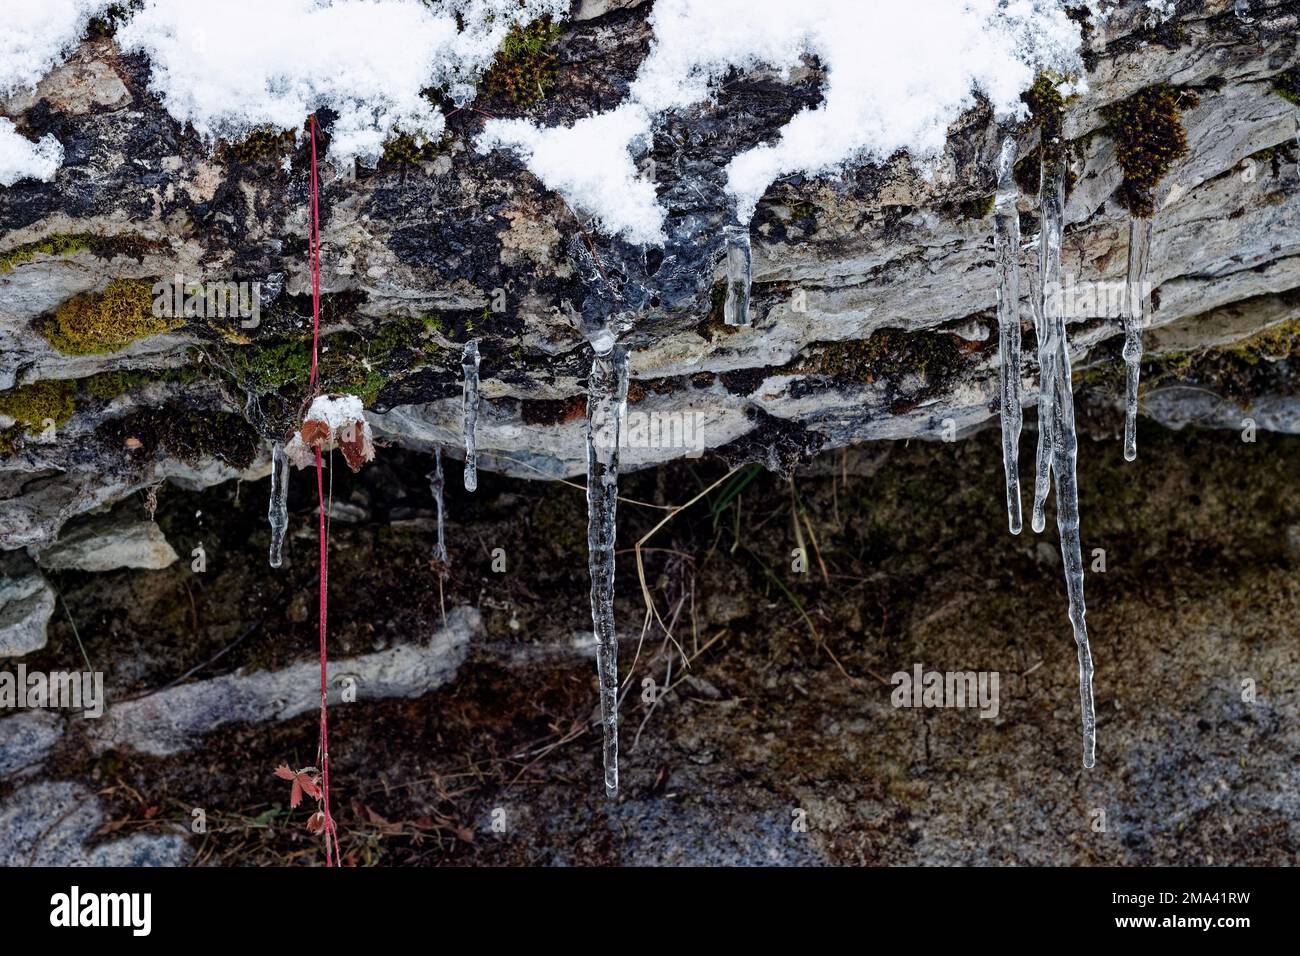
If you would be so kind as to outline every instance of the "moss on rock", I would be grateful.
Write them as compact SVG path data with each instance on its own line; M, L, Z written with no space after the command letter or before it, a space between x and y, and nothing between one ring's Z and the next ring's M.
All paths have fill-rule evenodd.
M526 109L543 100L556 79L555 56L546 49L561 33L560 27L547 16L525 25L517 25L510 30L483 80L483 85L490 94L507 99L517 106Z
M1188 153L1187 134L1182 123L1181 110L1200 102L1195 93L1179 90L1167 85L1156 85L1142 90L1127 99L1106 107L1101 111L1116 145L1119 162L1124 172L1124 179L1119 192L1119 203L1137 218L1148 218L1155 213L1155 188L1176 162Z
M56 427L66 423L72 416L75 410L76 384L66 380L43 380L5 391L0 393L0 414L13 419L29 433L37 433L43 430L51 420Z
M152 308L152 284L149 280L119 279L110 282L103 292L79 294L58 307L54 315L41 326L40 330L51 346L64 354L77 355L103 354L119 351L136 340L175 329L184 324L182 320L154 316Z

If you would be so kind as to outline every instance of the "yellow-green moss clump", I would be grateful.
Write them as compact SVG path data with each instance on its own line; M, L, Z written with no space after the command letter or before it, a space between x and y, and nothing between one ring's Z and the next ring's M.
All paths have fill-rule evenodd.
M84 234L53 235L45 239L21 245L0 254L0 273L9 273L17 266L32 261L37 254L56 256L66 256L97 248L99 242L95 237Z
M269 126L263 126L255 129L239 141L224 143L221 150L223 155L241 163L255 163L263 159L278 158L293 149L296 143L296 135L293 130L281 129Z
M152 283L147 280L118 279L111 281L102 293L87 293L76 296L62 304L41 329L48 342L61 353L75 355L101 354L119 351L136 340L165 332L183 325L183 320L155 316L152 311Z
M1300 107L1300 66L1284 72L1275 77L1272 87L1272 91L1294 105Z
M13 419L29 433L40 433L51 420L56 427L63 425L71 418L75 410L76 385L72 382L63 380L45 380L0 392L0 414Z
M1150 218L1155 212L1155 188L1174 164L1188 153L1187 135L1181 120L1181 109L1197 105L1199 101L1195 94L1165 85L1156 85L1142 90L1127 99L1104 108L1102 112L1116 145L1119 162L1124 172L1124 179L1119 192L1119 203L1137 218Z
M429 162L445 150L450 140L450 135L445 135L437 140L426 140L407 133L398 133L397 135L385 141L383 145L382 159L386 162L395 164Z
M61 257L74 255L82 252L90 252L105 259L120 255L132 257L141 262L147 254L164 251L168 244L161 240L149 239L137 234L101 235L86 233L54 234L38 240L20 245L0 253L0 274L8 273L18 267L33 261L37 255Z
M517 25L510 30L483 81L488 93L506 98L521 108L527 108L541 101L555 81L555 56L545 49L561 34L561 28L547 16L523 26Z

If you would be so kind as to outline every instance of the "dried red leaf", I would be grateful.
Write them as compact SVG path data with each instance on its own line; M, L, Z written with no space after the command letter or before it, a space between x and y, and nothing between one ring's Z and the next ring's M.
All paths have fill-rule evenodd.
M308 831L314 834L322 832L325 827L325 815L323 811L318 811L309 818L306 824Z
M349 422L338 430L339 445L345 460L352 472L358 472L363 464L374 459L374 449L369 437L364 423L358 422Z
M295 809L302 803L303 789L298 778L295 778L291 787L290 806L291 809Z
M300 787L306 794L319 801L322 797L321 791L314 778L304 772L299 774L295 780L295 787Z
M297 776L295 772L290 769L287 765L282 764L274 770L276 776L285 780L293 780Z
M331 436L331 430L328 423L316 420L309 420L304 422L300 432L302 443L309 446L316 445L322 445L327 444Z

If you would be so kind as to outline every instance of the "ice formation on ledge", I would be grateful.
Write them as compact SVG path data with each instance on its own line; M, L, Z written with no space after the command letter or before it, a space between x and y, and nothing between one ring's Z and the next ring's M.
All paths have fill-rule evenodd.
M747 224L759 199L776 178L793 173L830 174L859 159L884 159L904 148L919 162L942 154L950 124L983 93L997 114L1023 116L1020 93L1032 84L1036 72L1048 68L1078 74L1079 27L1068 19L1061 0L913 0L909 4L865 3L860 0L657 0L649 17L656 38L624 102L611 111L580 119L573 126L541 129L524 120L495 120L487 124L478 149L507 148L518 153L531 170L605 231L642 244L663 242L664 211L656 200L653 184L639 178L630 152L646 144L657 116L704 102L730 69L772 68L789 74L815 56L826 70L822 103L795 115L775 139L733 157L726 172L740 222Z

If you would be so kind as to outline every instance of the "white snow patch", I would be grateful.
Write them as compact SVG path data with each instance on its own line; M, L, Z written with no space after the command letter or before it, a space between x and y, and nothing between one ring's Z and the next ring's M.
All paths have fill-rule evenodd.
M1023 115L1019 94L1030 86L1038 69L1078 72L1079 28L1066 17L1062 0L909 0L905 3L865 3L860 0L657 0L651 15L656 40L630 89L628 100L613 111L581 120L568 128L539 129L519 120L490 122L478 144L480 149L513 148L540 179L601 223L604 230L642 244L663 242L663 209L652 199L652 185L637 178L631 152L649 140L653 121L668 110L684 109L709 98L728 69L774 68L787 74L815 55L826 71L822 104L797 114L774 141L735 156L727 167L728 185L742 223L751 218L756 204L773 180L792 173L829 174L862 159L883 160L902 149L922 163L942 154L949 125L983 93L1000 116Z
M89 18L105 8L110 0L6 0L0 12L0 100L19 89L31 89L54 66L61 61L81 36ZM20 135L12 121L0 116L0 186L9 187L23 178L51 181L62 163L64 154L61 144L50 134L35 143Z
M288 0L224 0L217 9L210 0L149 0L116 35L124 50L146 52L154 68L151 84L175 118L190 122L203 137L238 136L263 125L299 130L310 112L326 108L337 112L329 154L338 161L378 158L384 141L397 130L419 137L436 138L443 130L444 117L420 92L445 85L458 103L472 98L474 82L491 62L511 26L548 14L557 18L568 12L567 0ZM457 13L465 29L458 30Z
M350 395L333 396L321 395L314 398L305 416L305 421L315 421L325 423L333 431L352 423L365 422L363 403L358 396Z
M33 142L20 134L12 121L0 116L0 186L9 187L25 177L50 182L62 164L64 154L61 144L51 135L47 135L38 142Z
M110 0L5 0L0 10L0 96L6 96L19 88L33 88L53 66L62 61L68 51L83 35L88 19L108 6Z

